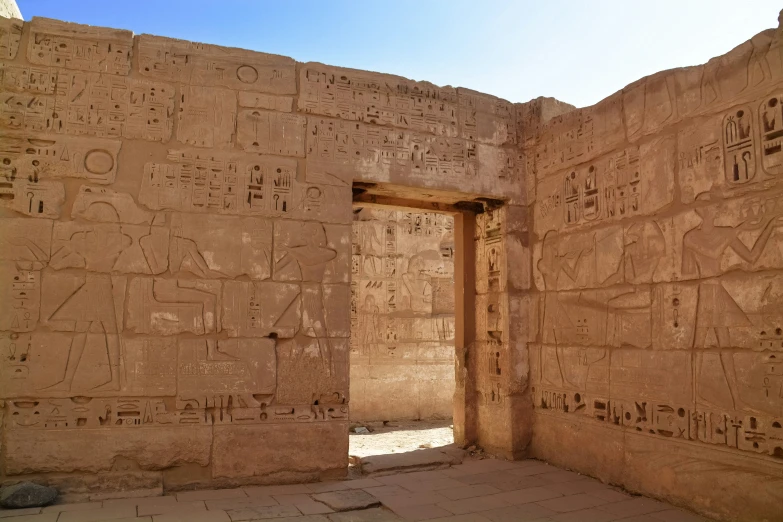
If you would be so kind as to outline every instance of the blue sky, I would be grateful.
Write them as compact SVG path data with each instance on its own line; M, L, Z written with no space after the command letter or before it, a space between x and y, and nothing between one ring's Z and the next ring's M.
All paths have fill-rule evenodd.
M641 77L665 69L702 63L713 56L725 53L762 30L776 26L781 3L770 0L659 0L649 1L483 0L470 2L461 0L326 1L260 0L16 0L26 20L39 15L87 24L131 29L136 33L149 33L286 55L301 61L318 61L334 65L392 73L441 85L463 86L496 95L518 103L540 96L552 96L578 106L589 106Z

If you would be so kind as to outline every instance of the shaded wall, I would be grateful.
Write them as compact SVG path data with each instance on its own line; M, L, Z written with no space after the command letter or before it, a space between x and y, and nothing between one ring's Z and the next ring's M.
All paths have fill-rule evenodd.
M455 380L454 315L454 250L453 217L443 214L364 209L356 213L353 225L351 299L351 420L447 419L452 417Z
M513 134L513 107L505 101L506 120L492 112L496 99L477 93L384 75L298 63L285 57L36 18L30 23L0 19L0 257L2 268L0 332L2 420L2 481L11 482L27 477L95 498L110 490L153 492L192 486L312 480L341 475L346 471L348 442L352 181L394 183L420 192L424 187L451 201L517 197L520 176L514 148L502 147Z
M556 116L528 131L526 151L534 166L528 173L528 197L534 200L531 232L535 289L539 302L538 332L529 347L535 418L531 455L731 520L779 520L783 496L783 311L783 65L780 29L766 31L706 65L662 72L636 82L594 106Z

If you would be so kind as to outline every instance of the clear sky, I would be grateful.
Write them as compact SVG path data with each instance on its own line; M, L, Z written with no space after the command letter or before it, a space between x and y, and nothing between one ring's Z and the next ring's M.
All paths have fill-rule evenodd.
M762 30L777 26L777 17L783 3L770 0L536 0L386 0L302 0L17 0L24 17L43 16L81 23L130 29L137 33L148 33L286 55L301 61L317 61L334 65L392 73L441 85L463 86L496 95L520 103L539 96L551 96L578 106L589 106L641 77L666 69L702 63L737 46Z

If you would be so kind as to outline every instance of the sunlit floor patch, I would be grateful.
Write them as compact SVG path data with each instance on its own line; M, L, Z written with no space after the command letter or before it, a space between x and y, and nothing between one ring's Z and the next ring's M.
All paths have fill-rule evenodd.
M385 454L410 452L422 448L435 448L445 446L454 442L452 423L451 419L441 421L399 421L391 422L385 426L381 423L355 423L351 426L364 426L373 431L369 433L350 433L349 455L360 457Z

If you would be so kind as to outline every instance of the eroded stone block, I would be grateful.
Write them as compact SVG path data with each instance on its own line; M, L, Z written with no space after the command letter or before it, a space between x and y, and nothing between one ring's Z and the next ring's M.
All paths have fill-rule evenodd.
M125 326L131 331L138 333L172 335L187 332L198 334L218 333L221 329L220 317L221 283L217 281L136 277L130 281L128 289L128 306Z
M171 268L173 273L182 272L190 273L202 278L234 278L241 275L246 275L253 279L268 279L271 274L272 240L272 222L264 218L224 216L174 213L171 222L172 234L170 246Z
M193 85L223 87L239 91L250 91L277 94L292 94L296 93L295 62L292 58L240 49L154 36L145 34L138 37L139 71L142 75L166 81L173 81Z
M102 72L119 75L126 75L130 72L133 41L133 33L130 31L83 25L63 22L47 18L33 17L30 27L30 35L27 53L27 57L31 64L53 66L86 71Z
M138 200L150 209L202 213L287 217L295 219L311 219L326 222L348 223L351 215L350 204L351 191L349 186L338 187L298 181L296 159L190 150L186 151L170 150L166 163L151 162L146 164Z

